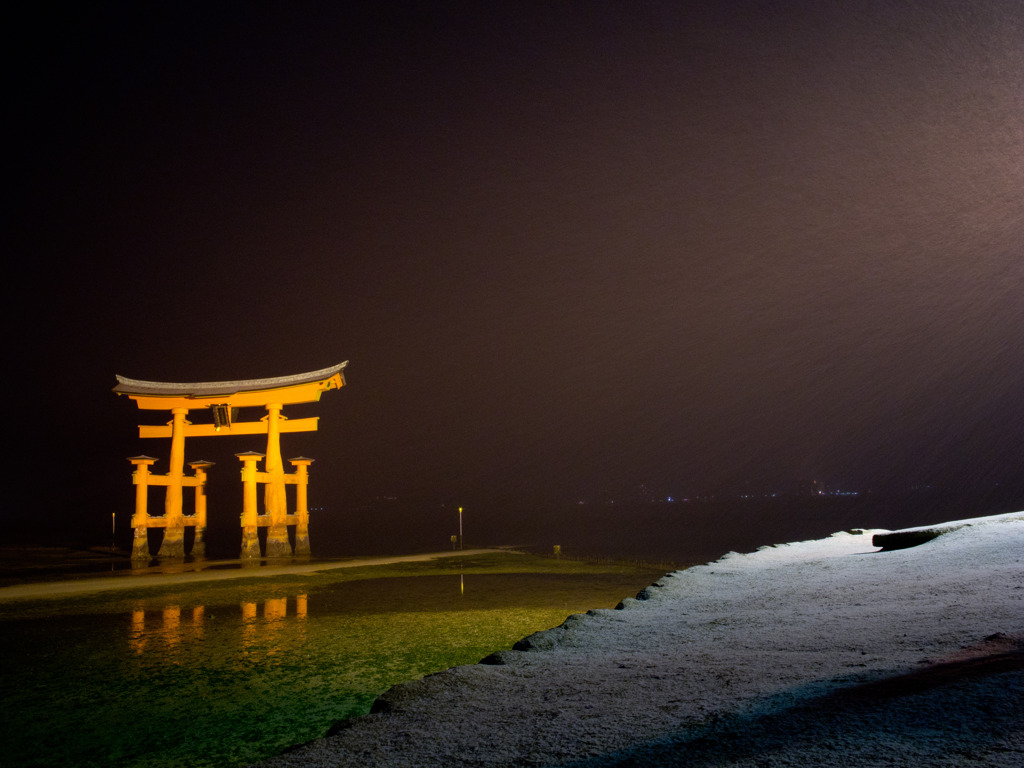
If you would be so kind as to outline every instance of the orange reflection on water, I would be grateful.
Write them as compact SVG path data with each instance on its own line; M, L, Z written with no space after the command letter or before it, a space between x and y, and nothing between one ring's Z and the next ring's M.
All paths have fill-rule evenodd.
M180 617L181 611L180 606L168 606L163 609L162 614L163 621L162 636L167 645L171 647L175 646L179 643L181 638L180 625Z
M195 639L201 639L203 636L204 623L205 617L205 606L197 606L192 608L191 624L192 634Z
M129 635L129 649L136 654L142 654L147 648L152 651L173 649L182 643L203 640L206 617L206 606L193 606L183 622L181 605L167 605L155 610L135 609L131 612ZM270 598L261 604L253 600L240 604L242 643L245 649L259 642L268 640L266 633L280 630L288 617L290 597ZM308 611L308 594L295 595L292 615L297 619L306 620Z
M152 616L147 630L147 613L145 609L136 609L132 611L129 638L129 647L135 654L141 654L151 642L159 642L163 648L173 648L183 640L183 630L181 622L181 609L179 605L168 605L159 610L160 622L155 622ZM189 637L197 633L201 636L202 610L200 607L197 621L196 608L192 612L192 621L187 625Z
M132 614L131 627L129 638L129 643L131 650L137 654L141 654L145 647L145 610L133 610Z
M241 604L242 618L243 622L248 623L254 621L256 618L258 605L255 601L243 603Z
M273 621L283 619L287 614L287 598L276 598L274 599L268 599L264 604L264 618L269 621Z
M256 649L262 649L268 656L277 655L271 636L284 629L287 625L286 621L289 617L289 597L269 598L262 604L261 621L257 619L259 604L255 602L242 603L243 622L242 627L242 647L245 652ZM297 619L305 619L308 611L308 596L304 594L296 596L292 615Z

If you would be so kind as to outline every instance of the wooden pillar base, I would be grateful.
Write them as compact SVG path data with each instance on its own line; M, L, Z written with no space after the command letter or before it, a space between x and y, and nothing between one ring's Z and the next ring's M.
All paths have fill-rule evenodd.
M157 556L158 558L181 559L185 558L184 543L184 527L166 527L164 530L164 536L159 550Z
M304 531L297 531L296 533L294 553L296 555L311 555L308 530Z
M261 559L261 554L258 536L256 528L243 528L242 546L240 558L246 560Z
M148 538L148 527L139 526L134 529L134 533L133 548L131 558L134 561L148 561L152 559L149 547Z
M268 530L266 545L266 557L290 557L292 554L292 549L288 537L287 525L280 525L278 526L271 526Z
M191 552L191 556L194 558L206 558L205 529L197 526L195 529L195 537Z

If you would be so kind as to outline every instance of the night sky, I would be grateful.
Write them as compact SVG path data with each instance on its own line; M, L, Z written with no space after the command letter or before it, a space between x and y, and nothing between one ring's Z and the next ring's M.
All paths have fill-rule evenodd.
M344 511L382 495L493 510L558 501L608 499L645 485L656 497L805 488L812 479L834 489L1020 488L1024 471L1024 3L1013 0L738 2L365 3L101 3L4 12L8 41L8 227L6 398L11 500L2 511L9 524L34 525L44 511L81 522L132 511L129 456L148 452L166 472L168 444L138 439L135 425L162 421L111 393L116 374L165 382L281 376L350 361L345 389L285 415L322 417L318 434L284 436L283 453L313 456L311 502ZM264 450L258 438L189 441L185 459L215 459L218 482L238 486L236 451Z

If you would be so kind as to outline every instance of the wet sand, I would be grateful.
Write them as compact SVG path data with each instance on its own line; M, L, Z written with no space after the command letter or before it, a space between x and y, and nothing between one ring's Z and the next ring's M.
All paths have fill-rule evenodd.
M508 550L468 549L411 555L337 560L275 563L266 559L250 563L239 560L218 560L163 564L139 569L114 571L105 574L67 580L44 581L0 587L0 602L57 598L113 591L246 578L276 577L281 575L310 573L345 568L375 566L428 561L443 558L472 556L500 552L508 554Z

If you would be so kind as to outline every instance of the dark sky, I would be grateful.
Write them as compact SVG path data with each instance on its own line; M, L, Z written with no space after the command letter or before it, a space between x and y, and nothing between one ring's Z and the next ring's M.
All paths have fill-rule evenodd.
M1024 3L1010 1L373 3L150 3L6 11L10 188L6 390L18 503L88 516L131 505L128 457L143 451L166 461L167 445L137 439L135 404L110 393L115 374L167 382L282 376L349 360L348 387L293 415L320 415L319 434L286 436L284 454L314 456L312 496L336 501L386 494L462 500L599 497L643 484L673 495L753 485L784 488L813 479L860 489L943 482L983 487L1024 478ZM235 452L262 448L256 439L190 441L186 459L213 458L230 483L237 483Z

